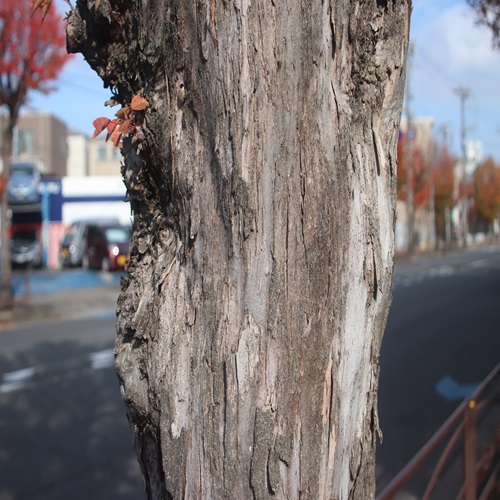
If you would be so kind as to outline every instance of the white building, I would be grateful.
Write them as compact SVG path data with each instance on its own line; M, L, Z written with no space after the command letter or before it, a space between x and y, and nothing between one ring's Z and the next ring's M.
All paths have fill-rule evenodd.
M88 163L88 138L83 134L73 133L67 136L68 150L68 157L66 171L66 175L72 177L77 177L86 176L89 174Z
M119 148L115 148L113 143L110 140L105 142L105 136L104 135L90 140L88 144L89 152L89 170L88 175L93 176L121 176L121 165L123 158Z

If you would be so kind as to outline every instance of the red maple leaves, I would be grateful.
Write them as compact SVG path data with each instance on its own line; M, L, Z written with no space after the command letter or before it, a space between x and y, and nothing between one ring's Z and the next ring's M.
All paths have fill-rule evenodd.
M38 8L42 11L42 21L44 20L51 5L52 1L53 0L36 0L33 2L31 15L33 16L33 15Z
M65 64L72 57L66 53L66 41L63 21L54 9L48 9L49 4L36 2L37 8L41 8L45 19L43 23L30 14L34 5L31 0L0 0L0 104L14 109L25 104L29 93L34 90L48 92L52 90L51 82L56 80Z
M110 139L117 148L122 137L130 135L135 132L140 112L144 111L149 105L148 101L137 93L132 99L131 103L123 106L115 115L115 119L110 119L106 117L100 117L93 121L93 125L95 129L92 138L95 138L105 130L107 131L106 142Z
M44 20L51 6L52 0L33 0L32 5L32 10L31 15L32 17L38 8L42 11L42 21ZM72 11L73 11L73 7L71 3L71 0L62 0L70 6L71 10Z

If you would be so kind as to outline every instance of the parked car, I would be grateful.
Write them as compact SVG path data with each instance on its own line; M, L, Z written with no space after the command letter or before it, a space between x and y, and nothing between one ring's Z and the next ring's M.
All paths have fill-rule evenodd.
M87 246L87 235L90 226L101 225L119 225L119 221L115 218L109 219L92 219L75 221L68 226L65 233L61 244L60 259L61 265L64 267L77 267L82 265L83 259L86 254Z
M112 271L125 269L127 264L131 233L130 228L117 224L113 225L89 225L87 235L87 240L86 251L82 259L82 263L83 267L101 269L104 271Z
M40 234L33 230L27 229L14 231L11 238L11 262L13 266L24 266L41 267L43 263L43 247Z
M25 162L11 163L7 188L9 204L35 204L40 202L40 198L39 187L41 176L37 166L35 163Z

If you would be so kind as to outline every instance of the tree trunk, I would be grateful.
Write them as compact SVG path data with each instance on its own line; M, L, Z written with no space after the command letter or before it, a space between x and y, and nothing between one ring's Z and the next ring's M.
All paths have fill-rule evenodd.
M1 174L1 178L3 192L1 193L0 216L1 259L0 272L0 309L7 309L12 307L12 272L9 231L10 225L10 221L8 215L8 193L9 167L12 154L12 149L14 130L18 120L19 110L17 106L8 106L9 113L6 119L6 123L5 128L2 132L2 158L3 170Z
M404 69L409 30L409 2L400 0L339 1L321 2L257 0L138 1L80 1L68 24L69 50L82 52L124 105L138 92L149 101L144 121L124 143L123 175L133 207L134 227L128 276L123 282L118 307L116 365L149 498L370 498L374 493L374 468L377 410L378 354L391 300L396 176L396 147L404 84Z

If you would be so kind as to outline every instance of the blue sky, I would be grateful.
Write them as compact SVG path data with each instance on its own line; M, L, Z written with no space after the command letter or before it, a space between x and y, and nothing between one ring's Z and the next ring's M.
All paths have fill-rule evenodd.
M435 121L435 131L439 131L443 126L447 126L450 149L456 154L460 154L460 101L454 89L464 87L471 92L466 104L467 139L482 140L484 156L492 156L500 163L500 51L492 51L490 34L486 28L477 26L474 21L474 15L464 0L414 0L411 35L414 51L411 79L412 93L411 108L414 116L434 117ZM103 87L101 81L79 54L66 67L57 83L57 90L49 95L32 94L28 108L52 112L65 121L74 130L91 135L93 131L92 121L99 116L111 116L114 111L104 106L104 102L111 96ZM60 0L56 5L64 12L68 6Z
M411 76L412 95L411 107L415 116L427 116L435 118L435 131L437 132L445 126L448 130L450 149L456 154L460 154L460 101L455 89L462 87L468 89L469 96L465 103L465 118L467 138L471 140L480 140L483 145L483 156L492 156L500 163L500 51L492 50L491 35L487 28L477 25L473 13L464 0L415 0L411 28L411 41L414 47L414 54Z

